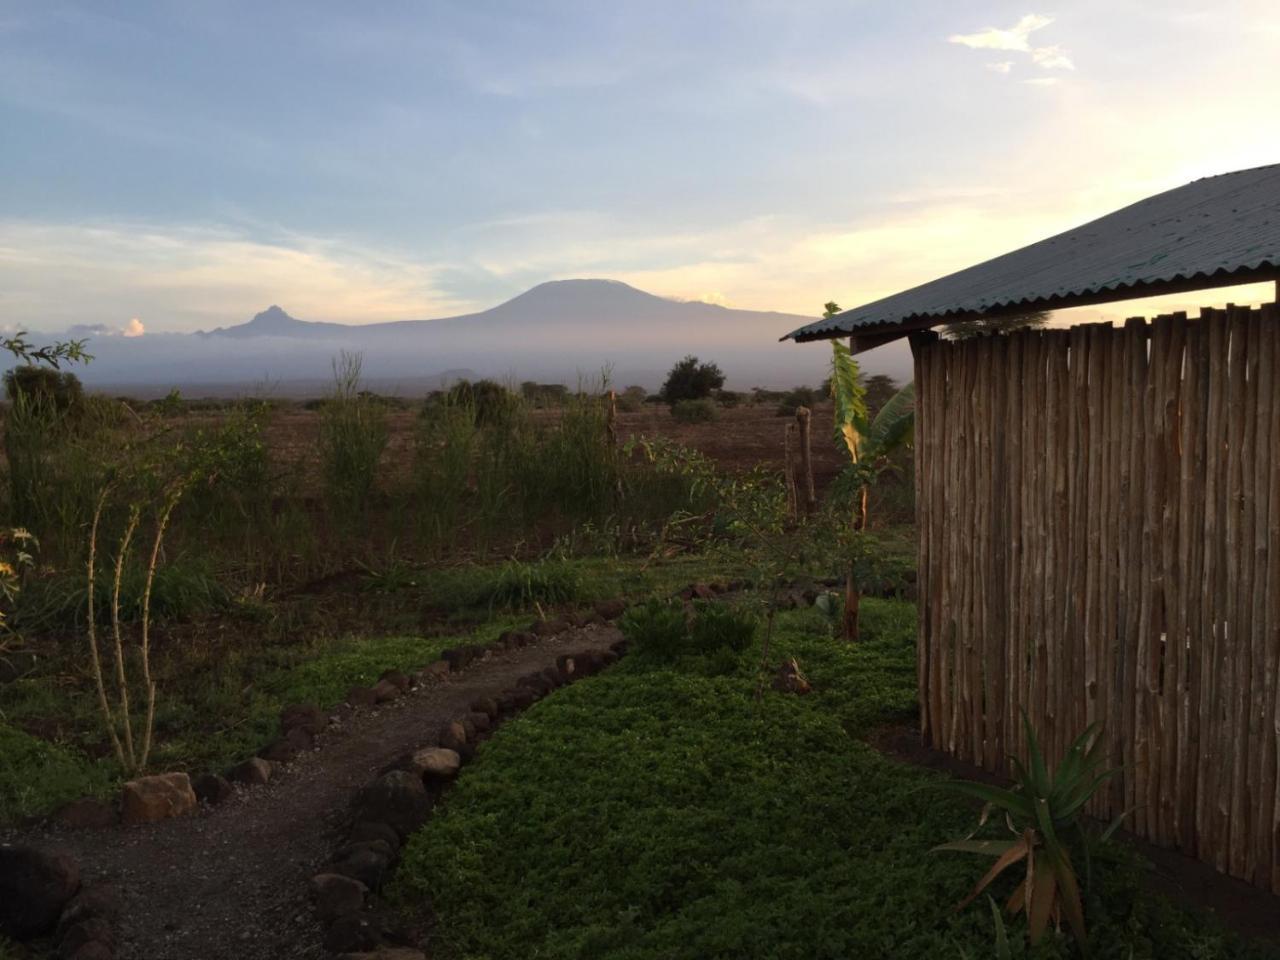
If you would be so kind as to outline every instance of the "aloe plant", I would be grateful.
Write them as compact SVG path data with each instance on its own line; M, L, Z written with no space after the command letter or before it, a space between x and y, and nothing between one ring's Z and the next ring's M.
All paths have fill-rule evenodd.
M1008 789L981 783L953 780L947 788L985 803L977 829L967 838L938 846L935 850L978 854L995 858L995 862L956 909L968 905L1005 871L1023 864L1026 872L1005 904L1011 916L1026 911L1030 943L1038 944L1051 920L1059 925L1064 917L1082 951L1087 952L1087 937L1079 883L1070 849L1074 842L1088 855L1089 840L1083 833L1079 817L1092 796L1119 770L1103 768L1101 724L1092 724L1074 740L1052 774L1045 761L1035 731L1024 713L1023 717L1028 759L1026 766L1015 757L1008 758L1016 785ZM1012 839L972 839L990 819L993 813L1002 814ZM1121 813L1101 835L1102 842L1110 838L1125 815Z

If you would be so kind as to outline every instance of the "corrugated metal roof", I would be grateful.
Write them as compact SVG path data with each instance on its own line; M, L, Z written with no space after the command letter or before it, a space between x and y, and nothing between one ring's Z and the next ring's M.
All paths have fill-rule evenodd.
M1224 278L1241 273L1243 283L1262 268L1280 268L1280 164L1205 178L1130 205L1077 228L922 285L799 328L781 339L811 340L851 334L892 332L893 325L936 318L938 323L963 315L971 316L1023 307L1029 310L1064 307L1087 297L1091 303L1157 294L1171 284L1205 279L1205 286L1222 285Z

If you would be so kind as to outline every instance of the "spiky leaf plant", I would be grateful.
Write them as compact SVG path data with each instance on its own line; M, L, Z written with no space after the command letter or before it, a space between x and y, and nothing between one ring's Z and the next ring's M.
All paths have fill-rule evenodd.
M1023 713L1028 759L1026 766L1015 757L1008 758L1016 785L1008 789L977 782L957 781L946 784L949 789L985 803L975 834L995 815L1002 815L1012 839L965 839L937 846L934 850L973 853L996 858L993 865L956 909L968 905L1005 871L1023 863L1026 872L1005 904L1011 916L1025 910L1028 918L1028 936L1033 945L1040 941L1051 920L1058 926L1064 917L1082 951L1087 952L1087 938L1079 882L1069 849L1075 844L1087 853L1089 840L1084 836L1079 816L1090 799L1118 770L1104 769L1103 742L1100 724L1092 724L1073 741L1055 770L1049 771L1032 725ZM1121 813L1101 835L1102 841L1108 840L1124 817Z

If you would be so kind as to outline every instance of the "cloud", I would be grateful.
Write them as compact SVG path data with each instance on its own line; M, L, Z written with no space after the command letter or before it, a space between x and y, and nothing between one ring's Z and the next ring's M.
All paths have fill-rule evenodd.
M948 37L948 42L959 44L972 48L1022 52L1031 52L1029 39L1030 34L1051 24L1054 19L1029 13L1010 29L988 28L969 34L955 34Z
M142 336L149 326L164 331L212 327L239 321L275 302L285 303L299 317L352 322L423 318L448 314L475 305L443 293L437 280L443 269L399 251L338 238L283 232L269 238L226 226L134 223L61 223L0 219L0 315L30 329L55 330L78 324L93 328L92 335ZM131 317L123 326L104 317Z
M1029 13L1020 19L1013 27L1005 29L988 27L974 33L964 34L954 34L948 37L948 42L976 49L1004 51L1027 54L1034 65L1046 70L1075 70L1075 65L1065 50L1059 45L1033 46L1030 35L1054 23L1053 18ZM1016 62L1011 60L985 64L987 68L997 73L1006 74L1011 72Z

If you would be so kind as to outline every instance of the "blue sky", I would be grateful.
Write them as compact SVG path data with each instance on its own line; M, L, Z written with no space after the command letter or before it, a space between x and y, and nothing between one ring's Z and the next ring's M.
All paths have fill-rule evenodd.
M1263 1L1079 0L1053 8L1001 3L908 2L384 2L0 2L0 322L12 328L138 321L153 332L238 322L273 301L306 318L353 322L437 316L487 307L548 278L617 277L660 295L811 314L831 297L849 306L967 265L1201 175L1279 161L1280 21Z

